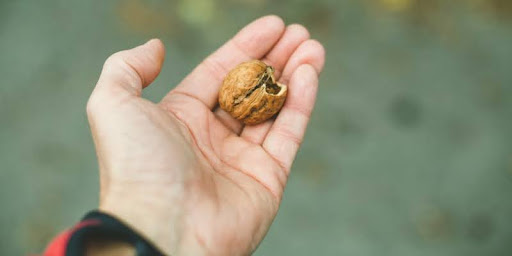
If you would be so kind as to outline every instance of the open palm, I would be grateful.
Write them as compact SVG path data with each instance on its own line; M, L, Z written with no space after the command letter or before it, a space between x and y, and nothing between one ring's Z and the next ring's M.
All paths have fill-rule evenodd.
M282 20L274 16L267 16L254 21L205 60L157 105L141 97L142 89L150 84L159 74L164 59L164 49L160 40L152 40L142 46L112 55L106 62L97 85L88 103L88 114L100 166L100 209L119 217L146 236L165 252L174 255L243 255L251 253L262 240L277 212L292 163L303 137L315 99L319 74L324 64L324 50L318 42L310 40L307 30L299 25L285 26ZM260 59L274 67L281 82L289 86L288 97L282 110L276 118L255 126L244 126L217 107L218 90L227 71L240 63L252 59Z

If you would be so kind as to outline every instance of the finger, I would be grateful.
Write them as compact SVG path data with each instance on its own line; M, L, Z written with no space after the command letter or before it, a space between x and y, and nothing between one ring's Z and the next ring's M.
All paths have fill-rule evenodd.
M292 163L303 139L305 132L315 101L318 84L318 77L317 72L312 65L306 64L300 66L293 74L290 81L290 85L289 94L286 102L267 135L262 145L265 150L278 162L288 174Z
M142 45L131 49L115 53L108 58L104 64L100 77L95 89L96 93L104 91L108 91L117 90L128 93L135 96L140 96L143 88L149 85L159 74L164 61L165 51L163 43L158 39L153 39Z
M316 70L317 74L320 74L323 68L325 61L325 50L321 43L315 40L311 39L301 44L299 47L291 57L283 71L283 73L279 81L284 84L288 84L291 76L294 74L296 69L303 64L309 64Z
M311 65L319 74L323 68L325 60L325 51L322 45L318 42L314 40L307 40L298 47L289 59L284 68L283 74L280 79L280 83L287 84L291 75L300 65L307 64ZM261 144L269 131L274 121L272 119L255 126L245 126L240 136L256 144ZM293 84L288 85L289 91L294 90ZM287 101L292 97L289 94Z
M286 63L292 54L302 42L306 41L310 37L308 30L301 25L293 24L287 27L283 35L279 41L264 58L263 61L267 64L273 66L276 72L275 73L276 78L279 78ZM233 118L223 110L221 108L217 108L214 112L221 122L232 129L233 132L239 135L241 132L243 127L238 120ZM260 130L258 126L248 126L247 129L259 131Z
M234 67L242 62L254 59L259 59L266 55L279 39L284 31L284 23L281 18L274 16L266 16L255 21L245 27L235 36L206 59L195 69L173 90L162 100L165 101L169 100L177 95L199 100L211 109L217 104L218 92L225 75Z
M269 65L273 66L276 72L275 73L276 79L279 79L280 75L281 75L286 64L296 49L305 41L309 39L310 35L308 30L303 26L299 24L292 24L287 27L282 37L276 45L265 57L263 61Z

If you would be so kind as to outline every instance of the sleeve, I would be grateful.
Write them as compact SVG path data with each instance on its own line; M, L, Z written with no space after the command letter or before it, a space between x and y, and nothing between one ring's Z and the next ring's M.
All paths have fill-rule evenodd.
M43 256L82 256L85 249L85 243L89 238L100 239L115 239L130 243L134 246L138 256L157 256L164 255L152 244L124 223L112 216L98 211L92 211L86 215L80 222L70 229L59 234L47 247Z

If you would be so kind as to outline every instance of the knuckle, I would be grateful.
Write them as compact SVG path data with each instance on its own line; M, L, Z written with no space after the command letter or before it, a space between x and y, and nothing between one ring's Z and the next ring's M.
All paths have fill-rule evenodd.
M124 58L123 56L123 52L116 52L108 57L104 63L103 67L106 68L113 66L115 66L122 62Z
M88 116L93 116L93 115L95 111L96 105L93 100L91 96L88 101L86 105L86 112Z
M141 66L140 60L132 56L125 50L125 51L116 52L108 57L105 62L103 66L103 72L110 72L115 70L117 74L121 73L124 74L123 79L126 79L128 83L133 84L145 84L144 78L137 68L139 66Z
M99 108L99 101L97 97L93 91L93 93L89 98L86 105L86 112L89 117L91 117L97 113L97 109Z

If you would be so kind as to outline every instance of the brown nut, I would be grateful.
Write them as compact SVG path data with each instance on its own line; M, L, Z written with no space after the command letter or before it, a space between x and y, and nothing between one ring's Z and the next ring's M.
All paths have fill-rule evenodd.
M274 68L265 64L264 62L257 60L253 60L239 65L229 72L225 78L219 93L219 101L220 107L236 119L248 125L252 125L260 123L270 118L280 111L286 98L287 92L287 86L279 83L275 81L274 72Z

